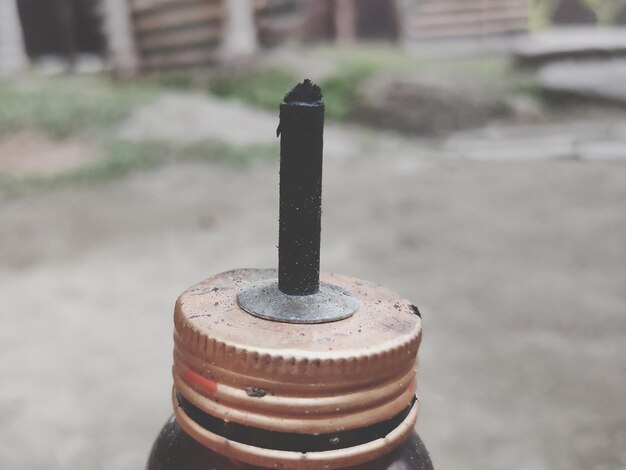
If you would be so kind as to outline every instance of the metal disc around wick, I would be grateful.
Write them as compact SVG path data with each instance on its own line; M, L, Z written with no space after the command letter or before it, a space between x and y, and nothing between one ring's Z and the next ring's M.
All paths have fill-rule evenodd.
M319 293L302 296L287 295L279 290L277 280L270 280L253 284L240 290L237 294L237 300L242 309L257 317L269 320L289 323L310 324L332 322L348 318L354 314L359 308L359 301L347 291L337 286L325 283L320 283Z

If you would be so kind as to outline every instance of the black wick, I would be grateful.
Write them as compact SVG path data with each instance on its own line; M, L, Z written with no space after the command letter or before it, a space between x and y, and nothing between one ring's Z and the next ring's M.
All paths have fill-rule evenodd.
M319 276L320 266L322 170L324 113L325 108L320 87L306 79L291 90L280 105L280 123L276 133L281 136L280 147L280 198L278 287L281 292L290 295L310 295L318 292L320 284Z
M320 283L320 258L322 162L324 114L324 105L320 88L308 79L292 88L280 105L280 122L277 131L281 138L280 167L279 264L278 279L269 279L243 287L237 294L237 300L241 308L253 315L268 320L290 323L324 323L346 319L355 313L359 306L357 299L341 287L328 283Z

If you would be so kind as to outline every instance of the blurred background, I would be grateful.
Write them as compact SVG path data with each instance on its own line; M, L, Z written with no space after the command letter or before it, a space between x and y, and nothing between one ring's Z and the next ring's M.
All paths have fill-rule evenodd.
M0 392L0 469L142 469L157 431L170 413L172 310L177 294L213 273L238 267L276 267L278 196L277 108L285 92L306 76L323 86L327 108L322 267L382 283L415 302L423 312L425 332L420 358L420 432L438 469L617 470L626 466L626 0L54 0L4 0L0 1Z

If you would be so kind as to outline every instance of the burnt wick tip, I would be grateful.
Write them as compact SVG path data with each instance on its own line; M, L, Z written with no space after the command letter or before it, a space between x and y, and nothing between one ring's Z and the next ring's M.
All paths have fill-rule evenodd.
M321 88L309 79L305 79L302 83L298 83L295 87L286 94L284 98L284 103L314 103L322 101L323 96Z

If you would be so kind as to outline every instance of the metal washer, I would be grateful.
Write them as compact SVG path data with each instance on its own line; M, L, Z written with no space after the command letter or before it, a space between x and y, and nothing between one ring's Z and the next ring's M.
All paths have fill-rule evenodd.
M279 290L277 279L252 284L242 289L237 294L237 301L241 308L252 315L263 319L287 323L306 324L314 324L332 322L342 320L350 317L359 309L359 301L347 291L337 286L326 283L320 283L319 293L303 296L297 296L285 294Z

